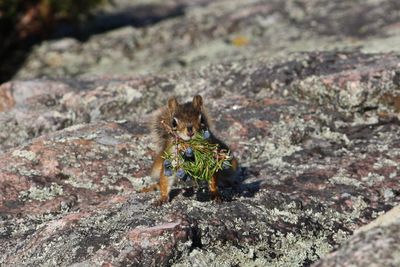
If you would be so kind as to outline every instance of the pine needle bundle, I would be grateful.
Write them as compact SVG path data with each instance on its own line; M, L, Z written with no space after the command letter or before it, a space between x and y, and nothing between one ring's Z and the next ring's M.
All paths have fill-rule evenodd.
M210 143L209 140L210 134L207 130L202 133L197 133L194 138L188 141L184 141L180 139L176 139L171 148L164 153L164 174L171 177L174 173L179 178L183 180L190 178L197 180L209 181L216 172L225 169L230 168L231 164L230 161L232 158L229 151L220 148L218 144Z

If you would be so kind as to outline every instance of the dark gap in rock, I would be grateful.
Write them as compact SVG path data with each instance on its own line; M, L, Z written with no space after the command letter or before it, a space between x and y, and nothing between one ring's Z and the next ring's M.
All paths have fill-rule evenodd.
M190 251L192 251L197 248L202 249L203 245L202 246L201 235L201 231L198 226L197 224L196 224L191 227L192 235L192 245L190 249Z

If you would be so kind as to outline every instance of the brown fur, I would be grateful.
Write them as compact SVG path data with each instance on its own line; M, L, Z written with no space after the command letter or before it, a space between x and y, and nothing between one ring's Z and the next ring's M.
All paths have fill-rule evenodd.
M153 177L159 179L159 186L161 197L158 203L161 204L167 202L169 199L170 185L168 177L164 176L163 155L165 150L169 149L176 138L187 138L192 131L193 136L202 129L209 129L210 133L211 133L210 142L219 144L221 149L229 149L228 146L214 136L210 129L210 120L203 105L203 100L200 95L196 95L191 102L180 104L175 97L170 98L167 103L166 107L162 108L153 121L153 131L158 142L160 148L152 166L151 173ZM220 199L218 188L218 179L234 175L237 168L237 159L232 159L232 169L220 171L214 175L209 184L210 192L213 199L218 200ZM177 125L174 125L173 119Z

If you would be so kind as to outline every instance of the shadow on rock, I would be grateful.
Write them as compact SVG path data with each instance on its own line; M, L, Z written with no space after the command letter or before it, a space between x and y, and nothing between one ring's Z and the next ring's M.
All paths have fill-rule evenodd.
M261 181L256 181L248 183L243 182L248 179L250 175L247 167L239 167L238 173L232 181L222 181L219 185L219 189L223 202L229 202L233 201L236 197L244 197L249 198L253 197L260 189L261 185ZM200 202L207 202L212 201L210 193L206 182L199 182L191 181L190 184L186 184L179 188L171 190L170 194L171 202L179 195L189 198L195 197L196 200Z

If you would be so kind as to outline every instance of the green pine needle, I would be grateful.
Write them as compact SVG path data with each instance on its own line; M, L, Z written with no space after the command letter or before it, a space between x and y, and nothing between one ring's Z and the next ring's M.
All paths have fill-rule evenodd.
M219 145L208 142L200 132L194 138L189 141L178 140L172 144L171 148L167 150L163 156L164 160L169 160L172 164L172 168L175 173L178 169L183 169L187 175L196 180L201 180L210 181L213 175L226 167L231 167L230 159L232 158L229 151L219 148ZM185 156L185 152L189 147L192 149L194 157L189 158Z

